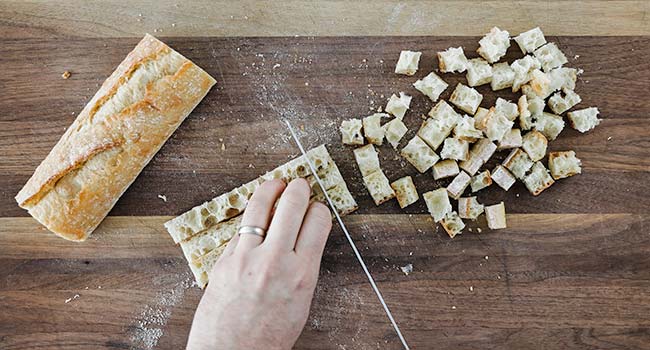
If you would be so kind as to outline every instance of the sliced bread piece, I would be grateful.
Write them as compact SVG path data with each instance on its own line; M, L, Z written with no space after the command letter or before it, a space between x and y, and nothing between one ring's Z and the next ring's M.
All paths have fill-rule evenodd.
M462 220L459 216L454 210L450 212L446 213L444 218L440 222L445 231L447 232L450 238L454 238L458 234L462 233L462 231L465 226L464 222Z
M446 214L452 211L452 207L448 196L446 188L440 188L435 190L427 192L423 194L423 198L427 207L429 212L433 218L435 222L438 222L444 218Z
M495 91L511 87L514 81L515 73L511 66L506 62L495 64L492 68L492 78L490 83L491 85L491 90Z
M365 136L369 143L374 144L379 146L383 144L383 142L385 131L381 126L381 118L389 118L389 115L384 113L376 113L369 116L363 118L363 128Z
M572 176L581 173L581 160L577 158L574 151L560 151L556 152L549 152L549 167L552 177L556 180Z
M532 130L523 136L523 140L522 147L524 151L528 154L530 158L533 162L541 160L545 156L548 143L548 141L543 134L536 130Z
M407 132L408 130L406 126L401 119L395 118L381 127L385 130L384 131L386 139L393 147L393 148L397 149L400 141Z
M471 197L463 197L458 199L458 213L460 218L467 219L476 220L480 214L484 213L484 206L478 202L476 195Z
M517 179L523 180L526 174L530 169L533 165L533 161L530 158L526 152L519 148L516 148L511 151L507 158L503 161L502 165L508 169Z
M433 72L429 74L421 79L416 81L413 85L416 89L426 95L433 102L437 101L440 95L449 85L441 78Z
M449 177L455 176L459 174L460 170L456 161L451 159L442 160L433 165L433 176L435 180L437 180Z
M491 175L489 170L486 170L472 177L470 184L472 192L477 192L491 185L492 183Z
M490 83L492 76L492 68L486 60L479 58L468 60L466 79L467 77L468 85L472 87Z
M412 97L400 91L399 96L392 94L385 108L385 111L402 120L406 112L409 108Z
M452 138L446 138L442 150L440 153L440 157L443 159L466 160L468 156L469 150L469 142L463 140Z
M449 101L465 112L471 115L474 115L483 98L483 96L476 90L461 83L459 83L456 87L451 96Z
M437 52L437 55L439 63L439 68L441 72L446 73L451 72L455 72L462 73L467 69L468 61L461 46L456 48L449 48L446 50L441 52Z
M497 165L491 173L491 177L494 183L498 185L507 192L511 186L515 183L516 179L514 175L502 165Z
M514 39L524 54L535 52L534 51L538 48L546 43L546 40L543 33L539 27L537 27L528 31L521 33L516 37Z
M487 62L492 63L496 62L505 55L507 50L510 46L510 35L508 31L502 30L497 27L493 27L483 38L479 40L479 46L477 53L484 58Z
M549 187L555 182L549 173L549 172L544 166L541 162L535 162L531 169L531 172L525 177L523 181L530 193L536 196Z
M365 146L357 148L353 151L357 163L362 176L366 176L381 169L380 166L378 154L373 144L370 144Z
M595 128L600 123L601 119L598 118L599 110L595 107L588 108L577 110L567 113L567 116L569 120L571 127L582 133L584 133Z
M412 176L405 176L391 183L390 187L391 186L396 193L396 197L401 208L404 208L416 202L419 198L418 193L411 177Z
M416 168L421 173L425 172L439 160L439 158L431 148L419 137L416 136L401 150L400 154Z
M402 50L400 54L397 64L396 63L395 73L400 74L411 76L417 72L420 58L422 52L415 52L406 50Z
M395 193L390 185L389 181L381 170L378 170L368 175L363 177L364 183L368 191L372 197L376 205L379 205L395 197Z
M447 192L451 198L458 199L469 185L471 180L471 178L468 174L463 171L461 171L452 181L447 187Z
M505 206L503 202L499 202L501 203L495 205L489 206L485 206L484 209L486 215L487 223L489 228L494 230L507 228Z
M354 118L347 120L343 120L340 127L340 131L342 135L342 143L349 145L364 145L364 138L362 132L362 121L358 119Z

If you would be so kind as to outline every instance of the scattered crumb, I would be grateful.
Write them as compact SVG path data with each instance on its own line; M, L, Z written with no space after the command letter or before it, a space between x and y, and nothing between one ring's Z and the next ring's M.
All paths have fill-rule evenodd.
M607 139L607 141L613 140L612 139L612 138L610 135Z
M75 294L74 296L65 300L65 302L66 304L74 300L79 298L80 296L79 294Z
M281 65L278 63L277 63L271 68L275 69L280 67Z
M451 306L452 310L456 310L456 306L452 306L452 308Z
M67 80L71 75L71 72L66 70L66 71L63 72L61 76L62 78Z
M574 60L576 60L581 56L577 54L574 56Z
M482 230L479 226L479 228L477 228L477 232L480 233L482 232Z
M305 86L309 86L309 82L305 82L304 84Z
M172 23L171 26L174 27L177 25L174 23Z
M222 143L221 146L221 150L223 151L227 150L226 149L225 143Z
M167 202L167 198L166 195L161 195L160 193L157 197L161 199L165 202Z
M413 270L413 266L412 264L408 264L400 268L404 274L408 276Z
M585 71L581 68L580 67L577 71L577 75L582 75L584 72Z
M470 292L473 292L474 290L473 286L470 286L469 289Z
M489 258L486 254L485 259L486 260L490 259Z
M247 166L250 168L255 168L255 167L252 163Z
M413 254L412 250L410 253L409 251L409 256L412 256Z

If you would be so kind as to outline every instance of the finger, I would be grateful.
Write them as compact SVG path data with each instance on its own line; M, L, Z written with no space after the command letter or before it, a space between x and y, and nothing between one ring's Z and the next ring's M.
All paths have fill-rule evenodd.
M286 186L282 180L275 179L262 184L253 194L243 214L241 226L255 226L263 229L268 230L270 221L272 216L272 209L277 199L282 193ZM235 252L241 252L250 250L260 245L264 239L262 237L252 234L244 234L240 236Z
M305 216L295 247L296 253L316 262L317 266L321 260L324 248L332 226L332 217L329 208L320 202L316 202L311 204Z
M222 256L229 256L233 254L235 250L239 240L239 235L235 234L227 244L222 254Z
M311 189L308 183L305 179L300 178L292 181L287 187L280 198L279 202L274 215L264 244L272 247L289 251L294 249L297 236L301 226L308 206Z

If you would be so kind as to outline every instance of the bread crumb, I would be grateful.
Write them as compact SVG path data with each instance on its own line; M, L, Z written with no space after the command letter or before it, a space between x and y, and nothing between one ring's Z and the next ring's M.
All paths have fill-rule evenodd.
M221 150L224 151L226 150L226 147L224 143L222 143L221 146Z
M574 56L574 60L576 60L581 56L577 54Z
M161 199L165 202L167 202L167 198L166 195L161 195L160 193L157 197Z
M607 139L607 141L613 140L612 139L612 138L610 135Z
M71 72L66 70L62 73L61 77L66 80L71 76Z
M280 67L282 65L278 63L277 63L271 68L275 69Z
M65 300L65 302L66 304L74 300L79 298L80 296L79 294L75 294L74 296Z
M452 306L451 308L452 310L456 310L456 306Z
M486 260L490 259L489 258L486 254L485 259Z
M406 275L408 276L413 270L413 265L411 264L407 264L406 266L400 267L401 271Z
M470 286L469 289L470 292L473 292L474 289L473 286Z
M482 232L482 229L481 228L477 228L477 232L480 233Z

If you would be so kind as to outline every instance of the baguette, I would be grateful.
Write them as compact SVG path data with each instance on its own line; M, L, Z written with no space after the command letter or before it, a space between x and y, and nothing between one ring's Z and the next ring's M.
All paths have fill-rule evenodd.
M63 238L74 241L84 241L100 223L133 181L180 124L203 98L217 81L193 63L154 37L147 34L120 64L85 107L17 195L16 200L21 208L27 209L32 216L51 231Z

